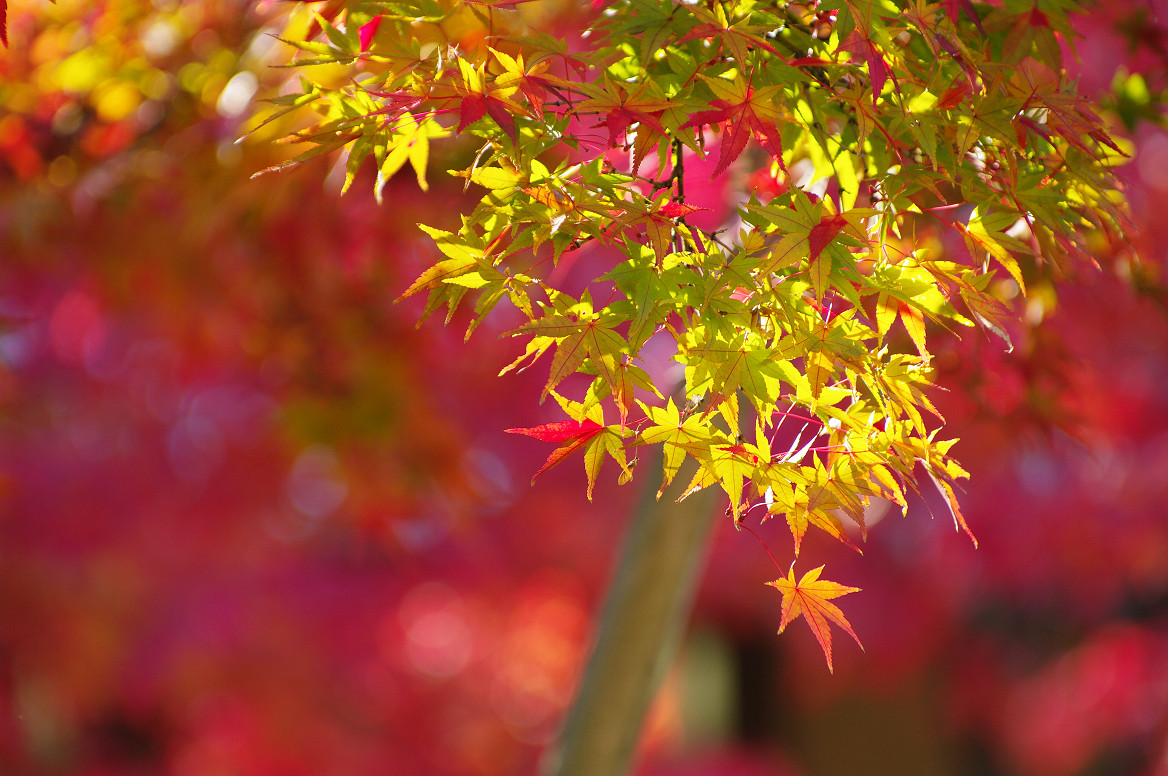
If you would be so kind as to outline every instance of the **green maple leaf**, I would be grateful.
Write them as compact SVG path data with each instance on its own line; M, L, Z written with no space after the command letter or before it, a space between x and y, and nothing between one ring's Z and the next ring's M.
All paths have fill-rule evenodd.
M640 440L647 444L663 443L663 480L657 494L658 499L672 481L687 454L699 461L710 460L712 447L729 443L728 439L704 422L699 414L691 414L683 419L673 400L669 399L665 407L654 407L638 402L649 419L649 423L639 434Z
M554 342L556 348L543 394L544 398L566 377L578 371L588 358L595 364L602 363L605 356L615 359L623 356L628 349L626 340L612 328L621 321L610 313L594 311L588 293L577 303L565 302L567 295L557 294L555 304L563 310L528 322L513 331L512 335L532 335L546 344L543 349ZM617 394L624 389L620 384L610 383L610 390Z
M711 10L696 5L692 10L692 14L700 22L683 35L676 39L676 43L681 43L689 40L710 38L716 41L721 49L734 59L741 69L750 61L749 52L753 49L762 49L777 57L781 56L762 36L769 31L767 25L757 24L750 24L750 14L746 15L737 21L732 21L727 15L725 7L720 3L714 3Z
M631 348L639 348L663 321L669 312L674 311L684 303L685 293L703 279L693 266L687 266L690 257L679 253L667 254L658 268L655 250L627 238L623 245L630 258L600 278L613 282L625 297L610 304L609 309L629 321L628 339Z
M590 359L593 369L598 375L593 387L594 401L600 401L611 394L618 409L623 427L626 423L629 410L635 405L635 388L639 388L656 396L662 398L660 393L644 370L632 364L627 357L619 358L611 353L602 353L598 356L594 356Z
M729 497L732 515L737 526L742 517L742 495L745 482L753 480L760 465L770 460L770 445L759 428L757 444L742 444L718 446L711 449L679 499L684 498L692 493L716 483L720 485Z

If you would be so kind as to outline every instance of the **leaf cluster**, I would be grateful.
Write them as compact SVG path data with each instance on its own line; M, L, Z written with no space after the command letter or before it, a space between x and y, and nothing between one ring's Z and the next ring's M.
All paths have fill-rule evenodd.
M966 472L948 454L954 441L939 437L941 417L927 397L932 371L927 326L978 327L1006 339L1011 309L992 292L998 277L1025 291L1027 269L1090 260L1081 246L1084 229L1124 230L1124 210L1109 169L1123 154L1101 121L1063 76L1061 58L1074 2L871 0L766 3L755 0L627 0L594 4L586 36L571 43L543 32L543 4L484 0L413 0L405 2L349 2L333 19L318 18L319 38L287 41L300 51L301 89L274 100L278 112L316 109L317 121L289 139L308 146L291 164L343 148L347 154L346 189L369 160L377 169L376 191L409 163L424 190L432 142L459 136L477 145L472 165L452 172L483 195L455 232L425 227L441 255L401 296L427 292L425 313L471 307L468 335L504 299L526 319L511 332L525 347L503 373L548 363L544 394L555 396L568 419L518 432L559 444L540 472L582 451L590 494L604 460L612 458L625 481L641 445L663 445L662 491L690 461L686 494L713 485L725 490L736 525L756 514L788 523L796 555L810 526L855 547L847 523L864 537L866 508L875 497L901 505L923 476L944 494L957 527L968 532L954 494ZM774 197L744 191L732 218L714 232L696 228L685 163L709 155L715 159L710 185L725 186L745 169L764 169L778 184ZM805 613L830 658L824 616L846 625L838 610L790 596L811 584L851 590L791 573L776 584L784 594L784 624ZM565 253L588 248L619 257L579 295L557 285L555 268ZM659 384L643 354L654 337L666 338L685 375L681 386ZM579 373L591 378L579 402L559 395L565 379ZM338 86L311 74L343 67L350 80Z

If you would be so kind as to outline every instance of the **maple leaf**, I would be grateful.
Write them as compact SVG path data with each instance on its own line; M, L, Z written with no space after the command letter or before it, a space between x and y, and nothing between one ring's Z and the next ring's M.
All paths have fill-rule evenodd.
M648 128L659 135L664 135L666 130L657 117L672 105L666 98L645 93L655 86L652 81L642 81L631 93L606 76L604 89L591 89L593 96L576 105L579 112L594 111L605 114L605 118L596 126L607 126L609 133L609 145L614 148L618 145L617 138L624 136L628 127L635 123Z
M709 460L714 443L711 439L711 430L698 415L690 415L683 419L671 397L664 408L650 406L637 402L650 420L650 424L640 432L641 441L647 444L663 443L663 479L656 498L661 496L667 486L672 482L687 454L699 461Z
M860 56L865 60L872 89L872 101L874 108L889 76L888 67L879 48L874 44L872 40L857 29L853 31L839 47L840 50Z
M1077 95L1064 93L1045 95L1043 102L1048 111L1045 121L1047 131L1043 132L1040 127L1027 117L1023 116L1029 126L1039 132L1049 141L1051 138L1050 129L1094 159L1100 159L1099 153L1084 142L1085 138L1090 138L1111 149L1121 156L1128 156L1105 132L1101 119L1087 107L1086 101Z
M946 499L946 505L950 511L956 528L964 532L970 539L976 549L978 543L962 513L953 487L950 483L926 467L926 472L937 488Z
M981 20L977 12L973 6L971 0L942 0L946 15L952 24L957 25L959 16L959 10L963 10L970 18L981 34L985 36L985 31L981 24Z
M486 84L482 71L471 66L463 59L459 59L458 63L464 83L460 88L461 98L459 109L459 123L456 131L460 133L469 125L489 114L498 126L504 130L514 143L517 139L515 115L526 115L526 111L519 105L508 99L508 94L515 88L494 89Z
M382 101L383 107L369 114L371 116L384 116L388 122L395 120L422 102L423 98L417 95L399 91L393 92L386 92L367 90L365 93Z
M702 76L717 97L709 103L717 109L694 113L679 129L718 124L724 124L719 161L711 176L711 181L722 173L742 152L752 134L785 173L781 135L777 122L783 117L775 99L782 89L778 84L756 89L747 82L737 79L733 81Z
M971 89L968 79L963 80L956 80L953 85L942 94L938 100L935 107L938 109L951 110L956 108L969 96ZM1023 142L1020 138L1019 143Z
M361 53L367 52L382 22L383 15L379 14L370 21L359 28L359 40Z
M923 313L914 306L901 301L897 307L897 312L906 330L923 357L928 355L926 343L926 332Z
M1025 294L1026 286L1020 265L1011 252L1026 253L1030 252L1029 247L1017 239L1006 235L1003 230L1007 225L1004 221L1011 216L1004 214L990 214L987 218L975 210L969 219L968 227L954 221L953 227L965 238L966 245L972 255L977 255L982 251L991 256L1008 271Z
M674 219L684 218L688 214L708 209L671 200L669 191L663 190L649 206L643 209L630 206L630 212L616 222L619 226L633 228L644 227L649 244L654 253L658 267L663 267L665 256L672 251L670 247L673 238L675 227Z
M845 586L834 582L819 579L823 566L809 571L796 582L793 564L787 577L766 583L778 589L782 595L782 614L778 633L782 633L787 625L802 615L806 620L824 653L829 671L833 672L831 635L829 621L834 623L850 635L863 650L863 646L840 609L829 600L858 591L859 588Z
M966 52L947 36L943 34L938 33L929 35L935 43L958 63L972 87L976 88L979 80L979 75L977 69L970 61Z
M753 481L764 462L768 462L771 454L769 440L760 424L756 429L756 440L754 444L742 442L732 445L718 445L700 460L701 464L678 501L701 489L717 483L729 497L731 514L736 527L740 525L743 514L743 489L748 481Z
M548 343L555 342L556 348L548 379L543 392L544 398L566 377L576 372L586 359L598 360L606 354L614 358L628 348L624 339L612 329L610 317L602 317L590 312L590 304L582 304L577 311L569 315L555 314L530 321L512 332L513 335L522 334L546 338ZM614 392L621 390L618 386L612 385Z
M313 11L313 21L309 28L305 38L311 40L322 32L337 32L336 28L331 24L343 10L344 4L343 0L334 0L318 11Z
M752 48L762 48L781 60L786 61L759 33L765 33L767 29L766 25L748 25L749 16L736 23L731 23L722 4L714 4L713 11L695 6L690 12L701 22L675 41L679 43L694 39L708 38L717 40L723 51L728 52L736 62L742 64L749 61L749 53Z
M584 420L568 420L550 423L534 427L505 429L507 433L521 434L545 441L561 443L548 457L540 468L532 477L532 484L544 472L556 466L577 450L583 447L594 437L604 431L605 427L586 417Z
M587 486L587 497L591 501L596 478L606 455L612 457L621 469L619 481L622 485L631 478L632 473L628 466L622 434L624 430L606 426L603 422L603 411L591 389L585 402L573 402L553 392L553 396L571 419L535 427L506 429L508 433L522 434L545 441L561 442L532 478L532 484L544 472L560 463L577 450L583 449Z
M789 384L794 375L790 363L779 357L769 348L759 348L757 342L741 334L728 341L712 338L687 352L696 385L709 392L709 411L736 397L739 391L761 413L778 399L781 392L781 381L785 379ZM738 432L736 417L726 417L733 434Z
M797 503L794 508L786 512L786 519L793 538L795 556L799 555L801 548L802 541L806 534L809 527L813 525L862 555L860 548L847 536L841 520L830 512L818 508L804 507ZM809 497L809 502L814 498L820 498L827 493L826 488L817 488L815 497Z
M824 216L810 231L808 236L809 244L809 258L812 263L819 257L823 250L850 223L841 213L829 216Z
M512 9L521 4L527 2L532 2L535 0L465 0L467 5L474 5L483 6L489 8L508 9Z
M593 357L593 364L597 372L599 384L596 389L597 401L611 394L620 414L622 428L626 426L629 410L634 406L635 386L662 398L660 393L644 371L634 365L626 358L617 359L612 353L603 353Z
M495 78L495 85L501 88L518 88L528 100L538 115L544 117L543 105L550 91L567 101L561 88L571 88L572 84L556 77L547 72L553 63L549 58L534 63L529 66L525 64L522 52L513 58L507 54L492 48L491 50L497 61L504 67L504 71Z
M399 302L423 289L435 289L472 271L477 267L490 265L483 246L469 247L460 243L458 235L423 225L418 226L432 237L440 251L449 258L436 263L424 271L395 301Z

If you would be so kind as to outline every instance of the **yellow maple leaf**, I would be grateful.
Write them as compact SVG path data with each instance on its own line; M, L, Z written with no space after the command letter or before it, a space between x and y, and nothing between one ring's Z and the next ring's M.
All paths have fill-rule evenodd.
M833 671L831 641L830 620L850 635L863 650L863 646L840 609L828 600L858 591L859 588L845 586L834 582L818 579L823 565L808 572L796 583L793 565L787 576L767 583L780 591L782 595L782 615L778 633L782 633L790 622L803 615L824 652L829 671Z

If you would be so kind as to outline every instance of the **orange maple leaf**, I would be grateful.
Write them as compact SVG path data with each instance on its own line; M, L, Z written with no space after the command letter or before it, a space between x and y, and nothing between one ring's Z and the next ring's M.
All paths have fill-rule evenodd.
M808 572L796 583L793 565L786 577L766 583L778 589L782 595L782 615L778 633L782 633L790 622L803 615L824 653L829 671L833 671L831 640L829 620L851 635L858 645L863 646L840 609L828 600L858 591L859 588L845 586L834 582L818 579L823 565Z

